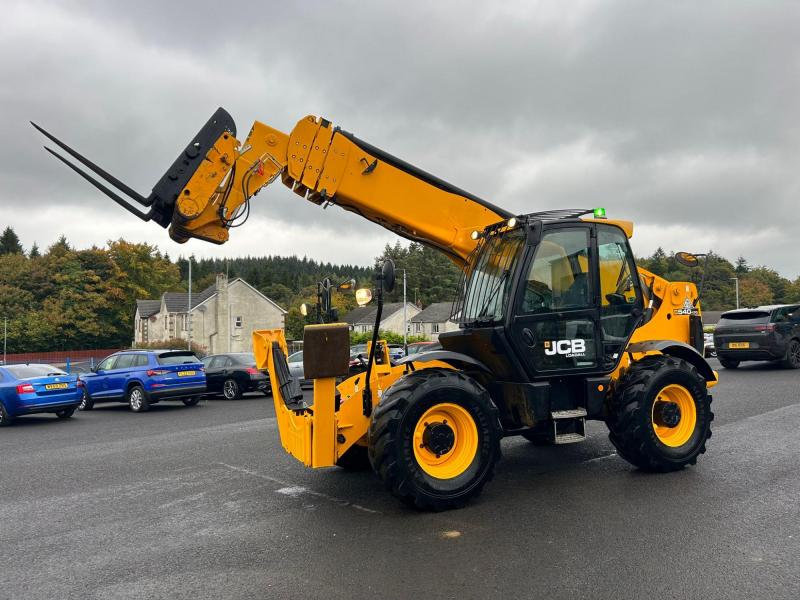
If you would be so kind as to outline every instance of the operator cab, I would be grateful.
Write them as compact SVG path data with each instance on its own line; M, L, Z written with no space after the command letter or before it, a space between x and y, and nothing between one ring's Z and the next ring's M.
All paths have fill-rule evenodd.
M614 370L629 339L642 319L644 302L638 274L626 231L619 224L601 219L583 220L579 218L594 211L575 210L534 213L490 226L478 235L480 242L466 264L459 295L454 304L452 318L461 325L460 331L439 335L443 348L466 353L481 361L504 380L522 383L556 375L605 375Z

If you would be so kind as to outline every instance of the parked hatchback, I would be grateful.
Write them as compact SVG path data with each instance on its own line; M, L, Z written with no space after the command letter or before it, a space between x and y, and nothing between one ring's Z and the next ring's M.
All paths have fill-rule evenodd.
M714 345L719 359L723 367L732 369L738 367L741 361L780 361L786 368L800 368L800 304L772 306L730 311L722 314L714 332Z
M81 401L82 393L82 384L76 375L69 375L59 368L46 364L12 364L0 366L0 426L8 425L19 416L37 413L53 413L61 419L70 418Z
M255 356L251 353L230 353L206 356L201 360L205 366L207 389L209 393L222 394L227 400L238 399L244 393L252 391L258 391L268 395L270 391L270 381L267 373L257 368Z
M193 352L182 350L131 350L114 354L101 361L91 372L79 375L85 385L83 399L80 406L81 410L90 410L98 402L118 402L127 403L133 412L145 412L150 406L163 400L180 400L187 406L195 406L206 391L206 378L203 364Z

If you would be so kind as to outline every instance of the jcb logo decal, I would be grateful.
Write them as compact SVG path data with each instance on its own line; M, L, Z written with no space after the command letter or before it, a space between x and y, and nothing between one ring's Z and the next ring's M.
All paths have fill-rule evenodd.
M577 357L584 356L586 352L586 340L582 339L571 339L569 340L544 341L545 354L549 356L562 355L566 357Z

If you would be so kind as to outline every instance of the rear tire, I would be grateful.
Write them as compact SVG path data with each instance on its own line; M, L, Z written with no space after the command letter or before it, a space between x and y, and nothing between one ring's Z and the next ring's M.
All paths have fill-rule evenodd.
M618 383L611 401L611 414L607 421L610 432L609 437L621 457L642 470L658 472L676 471L696 463L698 456L706 451L706 442L711 436L711 423L714 417L705 381L694 366L684 360L665 355L646 356L632 365Z
M127 396L127 401L130 407L131 411L139 413L149 411L150 405L142 387L138 385L134 385L129 390Z
M719 358L719 361L724 368L729 369L737 369L741 361L729 359L723 358Z
M789 369L800 369L800 341L796 340L791 340L788 347L786 357L781 362L782 366Z
M240 399L242 395L240 387L238 383L233 379L226 379L223 383L223 395L226 400L233 400Z
M70 408L68 409L60 410L55 413L58 418L61 419L68 419L72 417L76 409L77 408Z
M459 371L441 368L420 369L402 377L387 390L373 413L369 430L369 456L372 467L390 492L406 503L420 509L442 510L460 507L481 493L484 486L493 476L495 466L501 455L500 444L502 432L497 409L486 390L474 380Z
M336 465L348 471L362 471L367 470L371 467L369 458L368 447L357 444L349 448L337 461Z
M201 398L200 396L193 396L195 397L186 398L182 399L183 404L188 407L195 406L198 404Z
M0 403L0 427L9 426L14 419L11 415L9 415L1 401Z

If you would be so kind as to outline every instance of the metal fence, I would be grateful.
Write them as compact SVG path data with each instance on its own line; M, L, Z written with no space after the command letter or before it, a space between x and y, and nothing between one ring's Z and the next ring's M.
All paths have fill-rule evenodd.
M96 363L111 354L120 350L118 347L109 349L68 350L60 351L6 354L6 364L19 363L44 363L63 368L68 372L85 372L91 370ZM3 358L0 354L0 364L3 364Z

